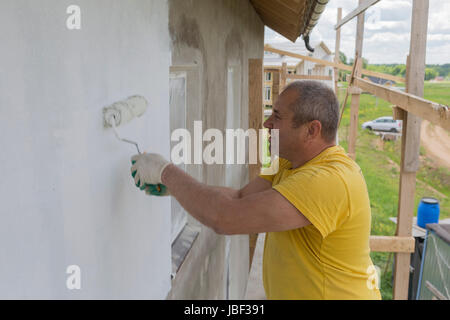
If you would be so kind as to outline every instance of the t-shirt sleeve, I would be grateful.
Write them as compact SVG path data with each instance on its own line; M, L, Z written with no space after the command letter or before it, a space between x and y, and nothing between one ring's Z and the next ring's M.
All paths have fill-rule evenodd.
M325 169L316 168L299 171L286 179L272 188L276 190L281 194L303 214L319 231L324 238L338 228L347 219L349 212L348 190L342 178L334 171Z
M275 175L263 175L261 174L258 176L272 183Z

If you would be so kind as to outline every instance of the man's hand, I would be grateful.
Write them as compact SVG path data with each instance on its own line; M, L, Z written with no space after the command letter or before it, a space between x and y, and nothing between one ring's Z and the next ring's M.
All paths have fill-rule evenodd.
M136 186L143 190L149 185L158 185L162 184L161 179L161 175L163 171L170 162L165 159L161 155L152 153L146 153L142 154L134 155L131 159L132 163L131 172L134 178Z

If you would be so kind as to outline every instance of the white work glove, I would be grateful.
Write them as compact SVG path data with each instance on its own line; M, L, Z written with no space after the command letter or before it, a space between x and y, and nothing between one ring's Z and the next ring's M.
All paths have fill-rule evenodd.
M145 153L141 154L135 155L131 158L132 163L131 172L135 182L136 186L143 190L144 190L147 185L153 185L162 184L161 175L166 166L172 163L165 159L161 155L152 153Z

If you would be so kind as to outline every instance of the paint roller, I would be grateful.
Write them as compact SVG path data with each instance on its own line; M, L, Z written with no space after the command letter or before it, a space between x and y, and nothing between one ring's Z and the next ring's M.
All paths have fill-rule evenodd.
M105 127L112 127L116 137L121 141L135 145L139 154L141 153L138 144L134 141L127 139L121 137L118 132L117 127L126 123L130 121L136 117L142 116L145 112L148 106L148 102L145 98L141 96L136 95L128 98L126 100L117 102L109 106L103 108L103 112L104 124Z
M135 145L137 150L140 155L141 153L138 144L134 141L127 139L121 137L118 132L117 127L126 123L130 121L136 117L142 116L145 112L148 106L148 102L145 98L141 96L136 95L128 98L126 100L117 102L109 106L103 108L104 127L111 127L113 130L117 139L124 142ZM157 194L165 191L166 186L160 184L151 187L155 189L153 194ZM141 190L147 186L146 184ZM133 176L134 179L134 173Z

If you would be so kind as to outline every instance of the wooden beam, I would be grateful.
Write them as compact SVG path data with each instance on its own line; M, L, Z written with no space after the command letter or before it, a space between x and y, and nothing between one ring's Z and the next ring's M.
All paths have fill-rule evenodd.
M287 66L288 65L284 62L283 61L282 67L280 71L280 87L279 89L281 93L283 91L285 86L286 86Z
M350 124L348 140L348 153L353 160L356 160L356 146L357 134L359 126L359 114L360 92L355 92L351 94L350 115ZM364 24L364 13L360 13L357 18L357 26L355 44L355 61L354 76L360 76L362 69L362 50L363 46ZM359 4L361 4L363 0L359 0ZM352 85L351 83L348 85Z
M396 120L401 120L406 122L407 116L407 112L403 109L397 106L392 106L393 110L393 119ZM406 67L405 84L405 93L408 93L408 84L409 72L409 68L410 64L409 55L407 55ZM401 148L401 152L403 152L403 148Z
M446 296L439 291L434 285L432 285L430 281L426 280L425 285L425 286L433 295L435 297L439 300L449 300Z
M263 117L263 59L249 59L248 64L248 100L248 110L249 114L248 123L248 127L258 131L262 127ZM256 245L258 234L249 234L249 271L251 267L253 256ZM261 165L258 160L258 164L249 164L249 182L259 175Z
M271 91L272 97L272 106L274 105L278 98L280 91L280 72L278 71L272 73L272 81L273 79L272 86L272 93Z
M249 59L249 79L248 87L249 93L249 120L248 127L258 130L262 127L263 103L262 105L263 97L263 76L262 59ZM252 174L251 177L258 175L258 171L252 170ZM249 165L249 169L255 169L254 165Z
M337 68L341 70L352 71L352 66L346 65L341 63L337 63L321 59L311 57L287 51L274 48L269 45L264 45L264 51L276 53L292 57L309 61L316 63L325 65ZM394 81L403 83L406 82L404 78L382 73L364 69L362 69L362 74L366 75Z
M408 110L403 121L402 136L402 149L400 173L400 179L397 232L397 236L411 236L412 232L412 224L415 206L414 199L416 184L416 172L419 166L420 129L421 119L416 115ZM423 97L423 93L425 69L425 62L429 0L413 0L411 27L411 34L408 69L407 90L408 94L414 95L418 97ZM397 253L395 257L394 282L393 298L397 300L405 300L408 298L410 254L406 253Z
M367 81L360 78L355 78L354 82L356 86L382 99L387 101L408 112L423 119L427 120L431 123L450 131L450 110L448 106L443 105L430 101L409 93L407 93Z
M351 96L350 115L350 125L348 137L348 155L354 160L356 160L356 146L357 134L358 124L359 112L360 94L352 94Z
M414 252L415 246L415 241L414 237L408 237L386 236L370 236L370 250L374 252L394 252L409 253Z
M335 51L335 55L334 62L336 63L340 63L340 32L340 28L336 30ZM339 73L339 69L335 67L334 68L334 74L335 80L334 78L335 86L335 94L338 95L338 87ZM342 16L342 8L338 8L337 15L337 23L341 22Z
M287 51L274 48L269 45L265 45L264 47L264 51L276 53L292 57L309 61L321 64L320 63L341 69L351 71L352 67L344 64L339 63L335 63L325 60L299 54Z
M367 9L375 4L381 0L366 0L361 2L360 2L359 6L348 14L339 22L335 25L335 30L337 30L352 19L357 16L365 12Z
M346 106L347 104L348 95L355 92L351 92L356 88L358 88L353 86L355 71L358 60L358 57L356 57L351 74L349 78L347 79L348 85L346 92L346 94L344 100L340 109L340 115L338 125L338 129L340 126L340 122L341 124L343 114ZM360 91L359 94L361 93Z
M405 79L401 77L381 73L369 70L363 69L361 69L361 74L368 76L371 76L379 78L393 81L398 82L404 83L405 81Z
M405 114L404 110L396 106L391 106L393 111L393 119L396 120L402 120L402 122L405 118Z
M291 74L287 74L286 77L287 79L291 79L308 80L306 79L313 80L327 80L331 81L332 79L332 77L331 76L313 75L307 75Z
M264 66L264 70L266 71L271 70L269 71L274 70L280 70L281 68L281 66Z

